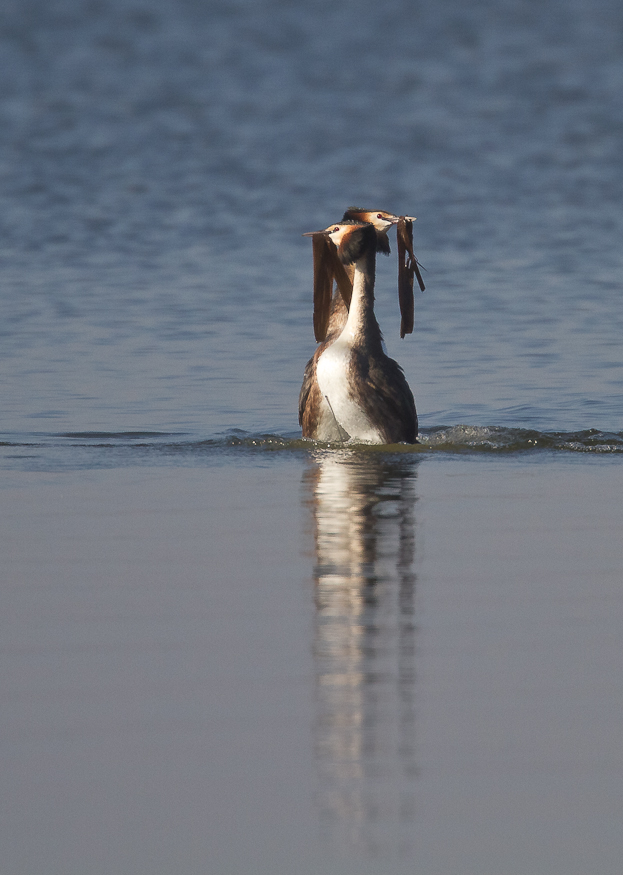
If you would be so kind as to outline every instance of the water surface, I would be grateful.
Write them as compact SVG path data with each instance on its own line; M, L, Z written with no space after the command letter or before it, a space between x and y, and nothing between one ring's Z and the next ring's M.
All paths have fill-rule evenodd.
M390 352L405 366L424 426L467 424L573 431L591 428L620 432L623 389L621 276L623 113L619 96L623 85L622 10L613 0L548 0L544 2L427 2L281 4L272 0L227 2L114 0L93 4L70 0L5 3L0 19L5 94L0 103L2 310L3 431L193 431L205 439L233 428L282 434L296 430L296 401L304 364L314 348L311 327L311 253L302 232L327 226L352 202L417 215L414 247L426 270L427 291L417 297L415 335L400 342L394 260L379 259L377 310Z
M621 477L623 386L621 270L623 147L623 10L614 0L474 0L289 3L272 0L5 0L0 13L0 478L2 853L4 870L16 875L380 873L619 875L621 857ZM375 449L314 446L300 439L295 410L304 364L313 351L309 231L325 227L352 204L416 215L415 250L426 271L412 336L400 341L395 257L378 259L376 307L389 352L402 363L415 395L422 431L419 445Z
M514 458L372 454L332 451L284 458L275 453L233 464L171 465L5 473L1 497L3 508L2 666L3 855L7 872L26 873L108 872L382 872L553 873L618 872L622 845L619 827L622 593L622 469L616 457Z

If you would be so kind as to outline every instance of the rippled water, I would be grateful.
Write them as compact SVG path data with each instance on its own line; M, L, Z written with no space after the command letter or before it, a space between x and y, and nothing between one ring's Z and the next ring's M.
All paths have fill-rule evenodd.
M527 459L553 458L551 454L563 453L586 454L623 454L623 433L605 433L594 429L580 432L540 432L532 430L495 427L454 426L423 430L416 445L402 444L380 447L352 444L323 444L296 437L285 437L269 434L248 434L240 430L220 438L196 440L183 435L144 432L116 433L97 432L16 436L0 443L0 466L6 469L17 468L24 471L51 471L161 465L192 466L251 463L262 459L268 452L286 458L293 455L304 461L322 450L333 450L354 457L358 455L411 456L417 459L433 454L464 454L509 455Z
M360 4L240 2L44 2L6 3L2 13L3 72L1 194L3 431L190 430L207 439L233 428L281 434L296 430L296 404L303 366L314 347L311 325L311 252L301 232L325 226L353 202L417 214L415 248L426 269L427 290L417 298L415 335L399 341L394 261L380 259L377 308L390 353L404 365L424 427L461 424L573 431L593 428L620 432L623 395L621 268L623 149L621 10L615 2L477 3L412 3Z
M13 873L134 872L376 872L483 873L617 874L623 849L612 819L620 774L620 570L619 460L623 447L623 209L623 6L614 0L403 0L288 3L268 0L5 0L0 13L0 451L4 586L3 758L8 770L4 855ZM414 334L400 341L395 255L378 262L376 308L389 352L402 364L417 401L421 443L381 449L313 446L299 438L296 402L305 363L314 349L311 313L311 248L301 233L327 226L351 203L416 215L414 248L425 269L426 291L416 297ZM340 837L341 863L325 856L317 825Z

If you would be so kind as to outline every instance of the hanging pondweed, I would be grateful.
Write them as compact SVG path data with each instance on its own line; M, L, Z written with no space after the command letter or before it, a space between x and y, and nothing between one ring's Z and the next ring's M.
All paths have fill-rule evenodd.
M421 292L426 289L419 268L419 264L413 252L413 217L401 216L397 224L397 238L399 269L398 283L399 291L399 300L401 315L401 325L400 334L401 338L413 331L414 323L414 296L413 292L414 278L416 275Z

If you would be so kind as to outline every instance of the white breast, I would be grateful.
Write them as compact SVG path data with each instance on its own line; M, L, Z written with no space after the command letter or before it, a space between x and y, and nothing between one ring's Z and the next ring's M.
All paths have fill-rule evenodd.
M325 350L318 360L316 374L319 387L323 397L323 408L321 412L321 429L324 434L317 436L321 440L352 440L376 444L384 442L378 429L357 402L356 387L351 385L349 378L349 363L352 350L350 345L340 338Z

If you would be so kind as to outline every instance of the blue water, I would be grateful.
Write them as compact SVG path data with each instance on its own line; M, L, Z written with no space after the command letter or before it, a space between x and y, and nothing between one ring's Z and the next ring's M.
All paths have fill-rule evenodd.
M623 449L623 8L617 0L306 0L5 0L0 11L0 544L3 860L14 875L316 874L457 875L619 875L622 850L618 812L621 775L621 453ZM376 309L389 353L403 366L416 400L422 435L416 447L328 448L301 441L296 408L304 366L313 351L311 231L327 226L352 204L416 216L413 248L425 269L426 292L416 292L414 333L400 341L395 256L377 259Z
M623 304L620 296L623 174L623 13L616 2L473 3L387 3L153 2L78 2L6 3L1 14L2 68L1 308L2 432L184 431L206 440L234 429L284 436L295 433L298 391L305 362L315 347L311 327L311 251L301 232L327 226L352 202L416 214L415 244L428 287L416 300L416 332L400 342L394 259L379 259L376 307L390 354L400 361L412 386L423 428L464 424L570 432L592 429L620 433L623 428Z

